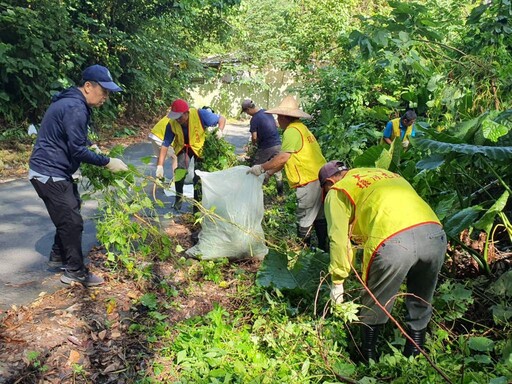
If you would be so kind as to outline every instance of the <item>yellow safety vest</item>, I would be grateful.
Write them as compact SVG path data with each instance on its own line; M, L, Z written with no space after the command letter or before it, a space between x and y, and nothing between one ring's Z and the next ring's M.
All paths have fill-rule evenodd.
M199 116L198 110L194 108L190 108L189 113L188 125L189 135L189 144L186 146L190 148L198 158L202 158L202 152L205 140L205 131ZM185 142L183 130L181 126L176 120L170 119L171 129L175 135L172 145L176 154L179 154L181 150L185 147Z
M319 144L314 136L302 122L298 121L294 121L288 125L283 136L283 148L286 140L286 131L292 129L296 129L300 134L302 138L302 147L291 155L291 156L285 164L284 168L290 188L295 188L306 185L318 179L318 173L320 169L326 162L322 154Z
M401 118L397 118L392 120L391 121L393 125L393 130L392 135L390 139L392 140L397 137L401 137L400 122ZM408 140L409 136L411 135L414 124L413 124L409 126L408 126L405 133L403 139L402 137L402 141L404 141Z
M158 121L151 131L152 135L153 134L161 140L164 140L165 132L167 124L168 124L170 119L166 116L165 116L159 121Z
M325 212L329 230L331 260L330 269L335 283L341 282L349 275L352 252L349 237L352 242L363 245L363 280L366 281L369 268L379 246L385 241L398 233L416 226L429 223L441 223L428 204L419 196L408 182L397 174L383 169L371 168L356 168L348 171L344 177L334 185L328 193L324 202Z

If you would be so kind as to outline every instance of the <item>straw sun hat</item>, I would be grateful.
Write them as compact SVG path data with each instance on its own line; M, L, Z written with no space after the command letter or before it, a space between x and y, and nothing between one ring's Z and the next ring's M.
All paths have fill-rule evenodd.
M310 119L313 117L299 109L298 103L293 96L289 95L284 98L278 107L270 109L264 112L270 114L274 114L294 117L301 118L306 118Z

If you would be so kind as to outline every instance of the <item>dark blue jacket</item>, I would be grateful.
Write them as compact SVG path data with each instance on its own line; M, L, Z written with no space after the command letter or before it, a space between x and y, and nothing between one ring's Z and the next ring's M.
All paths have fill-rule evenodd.
M71 87L54 96L50 106L44 115L35 145L29 163L30 169L46 176L61 177L71 180L73 175L79 167L81 162L88 163L99 166L104 166L109 162L109 158L95 153L87 148L88 144L88 130L91 112L91 108L87 105L86 100L81 91L75 87Z

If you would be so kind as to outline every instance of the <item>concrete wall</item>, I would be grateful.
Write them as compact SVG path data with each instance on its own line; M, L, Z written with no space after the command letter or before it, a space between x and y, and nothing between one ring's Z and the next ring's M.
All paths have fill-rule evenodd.
M243 113L240 117L241 103L245 98L249 98L253 100L257 106L267 109L277 106L286 95L290 93L295 94L292 87L296 84L294 80L293 73L274 70L269 70L265 73L253 71L245 71L240 73L235 76L227 75L213 82L195 85L189 91L191 104L198 108L205 106L210 106L216 113L220 113L229 118L234 119L245 119L248 117Z

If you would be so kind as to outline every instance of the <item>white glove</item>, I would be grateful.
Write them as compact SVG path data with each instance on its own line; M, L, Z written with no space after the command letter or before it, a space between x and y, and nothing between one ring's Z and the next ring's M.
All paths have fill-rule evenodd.
M216 132L216 136L219 140L220 139L223 137L223 129L222 131L219 127Z
M402 143L402 145L404 149L408 147L409 146L409 142L408 140L404 140Z
M128 170L128 168L126 164L121 160L117 158L110 158L110 160L108 164L107 163L106 168L113 172L129 171Z
M163 166L161 165L157 165L156 174L156 178L160 179L164 178L164 173Z
M97 154L101 154L102 153L99 147L97 146L99 145L94 144L88 148L90 149L90 150Z
M343 301L344 288L342 283L340 284L333 284L332 289L331 287L330 297L334 304L341 304Z
M247 170L246 174L248 174L250 173L256 176L259 176L266 172L265 171L262 166L261 164L258 164L251 167L251 168Z

